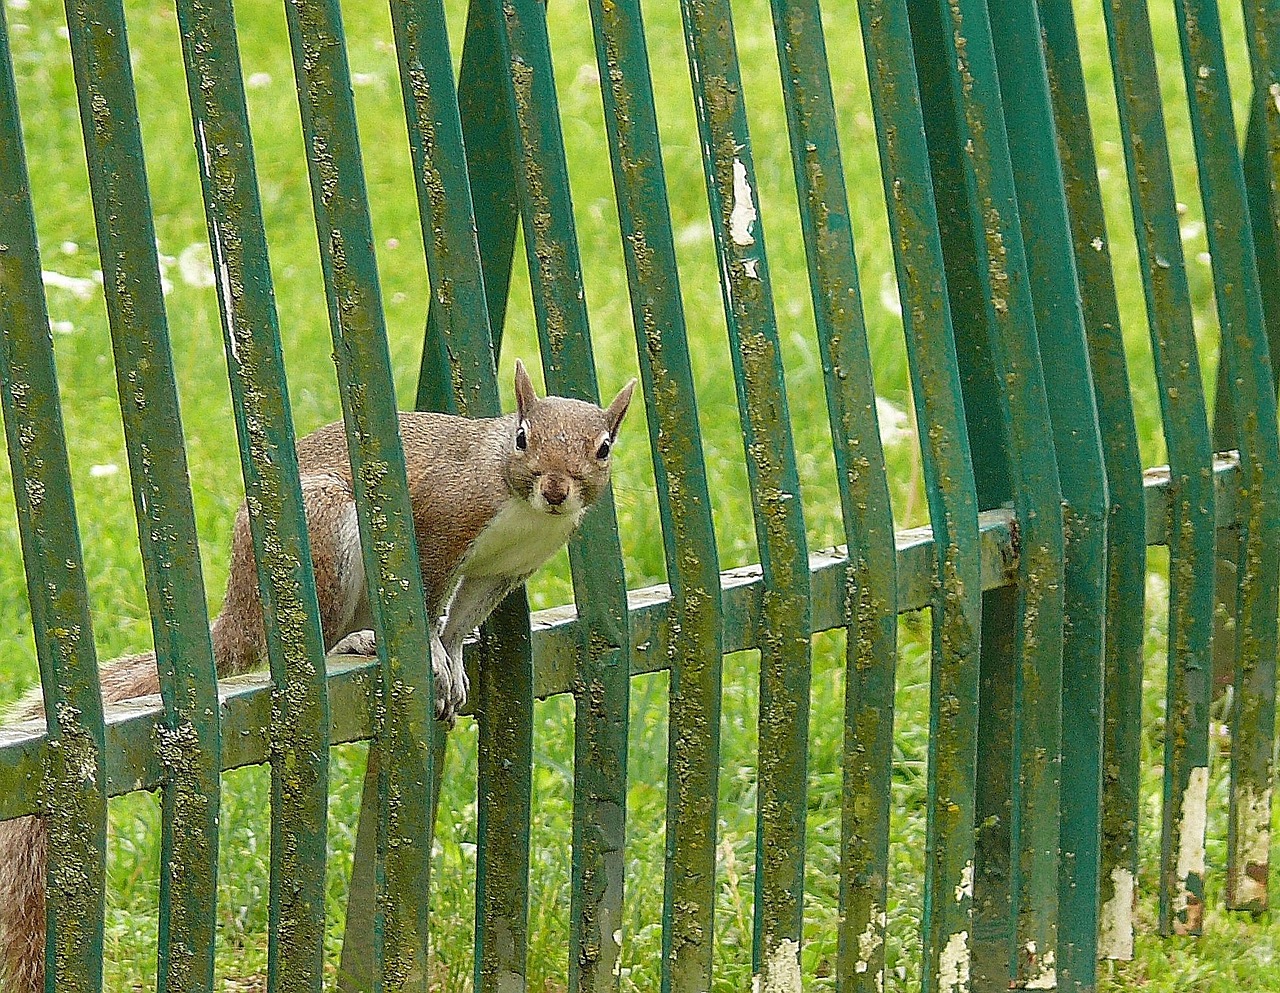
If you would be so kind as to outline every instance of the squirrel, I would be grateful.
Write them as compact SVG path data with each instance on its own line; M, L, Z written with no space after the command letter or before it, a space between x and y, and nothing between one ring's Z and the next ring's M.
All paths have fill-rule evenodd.
M463 665L462 644L507 594L521 584L564 544L610 480L610 455L637 382L633 377L607 407L558 396L538 397L522 361L515 361L516 413L479 420L439 413L401 412L399 422L427 612L433 623L431 646L437 718L452 724L470 689ZM373 654L372 620L359 536L344 424L336 421L298 440L297 456L326 652ZM42 819L33 815L0 823L0 975L5 993L39 993L44 983L46 830ZM210 627L217 676L228 677L265 664L265 633L246 504L242 503L234 524L228 581L222 609ZM154 651L124 657L102 667L101 684L105 703L160 692ZM38 716L41 708L33 705L28 716Z

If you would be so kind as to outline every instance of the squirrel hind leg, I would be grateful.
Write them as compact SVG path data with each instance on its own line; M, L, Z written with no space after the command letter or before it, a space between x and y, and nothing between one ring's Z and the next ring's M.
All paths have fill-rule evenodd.
M302 476L302 484L317 595L326 650L331 652L346 636L372 629L372 612L369 604L356 509L350 483L334 474L319 473Z
M0 981L7 993L39 993L44 985L45 947L45 866L47 859L47 833L44 821L36 817L23 817L0 823Z

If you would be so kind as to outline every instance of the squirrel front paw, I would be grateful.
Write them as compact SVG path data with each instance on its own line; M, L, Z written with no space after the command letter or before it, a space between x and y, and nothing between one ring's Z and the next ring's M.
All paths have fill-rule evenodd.
M462 663L460 646L455 660L437 635L433 634L431 641L432 662L434 682L436 718L452 727L460 710L466 701L469 689L469 681Z
M366 629L352 632L345 636L330 649L328 655L346 654L362 655L372 657L377 655L376 638L375 633L371 630Z

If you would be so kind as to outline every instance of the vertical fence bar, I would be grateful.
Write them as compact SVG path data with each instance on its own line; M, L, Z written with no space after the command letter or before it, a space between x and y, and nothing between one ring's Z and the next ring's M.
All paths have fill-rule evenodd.
M1034 330L1036 326L986 4L958 2L913 5L914 41L926 98L926 117L936 190L960 212L943 220L943 245L948 254L948 284L954 311L972 316L972 328L985 330L985 342L958 343L961 360L974 363L965 398L973 447L979 437L1008 445L1007 492L1001 493L999 468L979 481L979 499L989 507L1011 497L1017 514L1020 538L1019 581L1010 656L992 657L992 666L1015 665L1010 831L1011 849L1010 889L1015 926L1009 951L1013 981L1031 986L1053 982L1057 939L1057 877L1063 599L1063 542L1061 498L1048 405ZM992 983L1003 985L997 950L1004 936L992 942ZM990 627L992 649L1002 643L991 614L984 624L984 644ZM995 388L998 412L983 394ZM953 277L961 268L970 270L959 284ZM991 868L1001 873L1002 853ZM989 357L973 358L982 349Z
M392 0L392 12L423 237L432 288L416 407L474 416L498 416L501 412L485 283L459 105L443 7L439 0ZM477 866L477 977L501 982L505 964L494 956L510 955L520 965L514 972L522 978L527 914L528 845L531 810L532 663L527 596L522 589L512 594L482 631L480 677L476 682L476 713L480 720L478 806L483 855ZM507 112L501 99L489 106L481 124L500 133L487 139L501 144L475 153L489 161L512 154ZM436 766L433 796L437 801L444 757L444 732L435 728L432 745ZM507 226L514 240L515 204L490 190L486 200L499 210L510 204ZM502 299L492 303L499 315L505 312L506 277L501 278ZM474 77L464 70L464 85L475 86ZM505 932L511 941L489 940ZM504 271L511 271L509 247ZM473 18L482 3L471 7Z
M937 594L932 608L933 636L926 878L923 921L923 988L928 991L968 989L972 928L979 638L981 607L976 497L945 275L906 0L861 0L859 10L892 241L894 249L918 423L930 428L920 432L926 486L937 553ZM852 949L842 949L839 977L842 991L861 986L860 959L850 963Z
M804 840L810 670L808 553L792 437L742 89L730 9L727 0L682 0L681 6L713 229L721 273L721 288L730 341L764 587L761 618L759 757L753 965L762 991L788 990L800 984L799 957L803 920Z
M1047 67L1042 46L1023 42L1044 36L1036 0L1019 0L1004 5L992 24L1019 213L1044 378L1055 385L1047 393L1063 499L1065 551L1061 724L1071 745L1061 749L1061 806L1058 850L1047 853L1057 861L1059 915L1055 972L1047 959L1038 979L1055 979L1060 990L1089 990L1096 987L1099 848L1102 817L1103 665L1106 618L1106 562L1109 501L1081 299Z
M1096 827L1100 845L1097 894L1098 912L1097 955L1107 958L1132 958L1137 874L1144 618L1141 607L1145 591L1145 512L1140 461L1114 280L1073 11L1069 0L1040 0L1039 9L1061 162L1099 421L1107 427L1100 435L1111 507L1107 525L1102 770L1102 823ZM1077 897L1065 897L1072 882L1064 877L1060 900L1083 899L1089 891L1077 885ZM1070 792L1064 772L1064 795Z
M4 422L48 732L42 806L47 816L40 829L48 834L45 900L47 983L71 993L95 993L102 990L106 829L106 782L103 717L88 598L40 262L5 14L0 10L0 160L6 164L0 171L0 369Z
M821 353L848 556L846 604L846 693L841 860L840 971L845 981L869 990L882 988L887 894L897 622L896 559L893 524L857 270L820 9L817 0L773 0L772 12L817 332Z
M375 926L374 989L427 989L426 920L429 865L431 754L427 744L434 716L428 625L399 436L393 384L340 13L336 0L287 0L286 9L341 393L364 561L381 665L381 710L377 736L380 810L375 878L380 890Z
M1017 590L1005 589L984 593L981 618L978 741L973 827L975 831L972 882L972 936L967 948L957 943L952 951L970 953L965 968L956 968L946 947L926 946L926 957L939 956L938 987L942 991L1007 987L1012 978L1013 911L1012 872L1012 788L1015 662L1014 633ZM972 463L979 507L999 506L1011 498L1009 458L996 398L998 387L984 339L985 305L974 262L965 266L953 260L976 252L963 209L967 196L953 123L956 112L947 74L949 62L940 43L945 20L930 0L908 0L908 5L935 200L963 395L963 410L970 449L983 455ZM946 890L935 892L925 911L946 906ZM930 936L938 933L937 923L932 925ZM934 980L927 969L926 982Z
M1243 5L1253 84L1252 112L1249 123L1244 166L1259 275L1269 333L1270 351L1274 355L1280 346L1280 0L1251 0Z
M1242 166L1238 151L1216 0L1180 0L1179 34L1213 271L1227 386L1232 405L1241 470L1237 497L1238 519L1235 685L1233 711L1230 809L1226 895L1228 907L1258 911L1267 907L1275 709L1278 588L1280 584L1280 440L1277 433L1276 400Z
M122 4L68 0L66 7L123 420L166 723L159 749L169 777L164 790L160 902L159 989L186 989L212 983L216 912L216 863L220 778L219 705L187 470L147 186Z
M519 209L516 200L515 176L516 137L507 98L506 76L510 68L503 63L500 45L501 11L492 3L469 3L458 89L458 102L479 247L495 364L500 353L514 254Z
M623 886L629 686L629 646L627 602L617 521L611 492L605 492L568 544L576 603L583 638L576 676L575 759L569 974L569 990L618 989ZM517 155L516 179L547 390L595 402L599 396L593 359L547 30L545 6L532 0L517 0L503 5L509 78L508 109L515 126Z
M1212 455L1179 228L1149 19L1144 5L1109 0L1104 6L1142 275L1170 469L1173 514L1169 535L1169 665L1161 867L1160 919L1162 932L1199 933L1203 914L1204 830L1208 782L1208 714L1214 574L1214 499L1212 485Z
M640 4L634 0L592 0L591 9L611 158L658 494L668 578L672 593L673 636L670 648L669 740L661 986L664 993L692 993L711 988L714 924L722 639L719 567L680 289Z
M497 609L482 635L481 666L505 666L510 675L506 681L480 679L474 687L476 715L479 727L478 830L474 985L479 992L525 983L528 909L528 844L531 816L532 774L532 659L528 634L529 614L526 594L521 588ZM499 353L516 238L515 133L505 79L510 71L505 58L501 9L492 3L470 3L457 97L488 319L487 329L495 359ZM419 407L462 402L457 398L431 398L441 390L426 390L436 371L428 365L439 358L435 338L444 336L436 325L446 317L434 307L429 315L418 399ZM457 265L457 281L468 281L466 253L458 246L456 231L448 265L437 262L441 277ZM498 402L495 394L478 398L469 413L482 414ZM436 142L450 142L447 120L445 129L436 131ZM474 356L478 343L470 336L466 354ZM481 326L477 318L466 331L473 337ZM494 652L510 652L505 661ZM432 84L439 99L441 83Z
M476 416L496 416L501 414L476 224L445 16L442 0L390 0L425 253L432 289L417 407Z
M268 964L268 989L320 990L323 974L329 721L321 628L272 288L232 6L229 0L178 0L178 10L214 270L233 397L266 636L267 653L275 686L272 719L272 824Z

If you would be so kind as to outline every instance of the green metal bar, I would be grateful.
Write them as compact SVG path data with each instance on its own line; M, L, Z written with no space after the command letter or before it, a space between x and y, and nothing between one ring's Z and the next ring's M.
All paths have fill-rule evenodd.
M444 10L441 0L392 0L391 9L425 251L432 292L416 409L444 410L471 416L498 416L500 410L476 225Z
M591 8L621 231L655 472L674 627L666 654L671 671L668 726L667 836L664 879L662 989L666 993L694 993L711 987L714 923L722 645L719 568L683 311L640 5L634 0L614 3L592 0Z
M1280 28L1280 6L1272 0L1255 0L1243 4L1253 80L1253 95L1246 139L1243 165L1262 303L1268 330L1269 353L1275 354L1280 345L1280 244L1276 235L1280 224L1280 203L1276 196L1276 185L1280 170L1280 110L1275 99L1280 90L1280 49L1275 40ZM1237 590L1237 542L1231 540L1235 535L1219 534L1218 581L1214 636L1214 694L1219 694L1235 681L1235 594ZM1229 387L1224 381L1227 363L1219 362L1217 398L1214 413L1214 447L1218 452L1237 448Z
M810 669L807 546L789 418L746 115L729 3L724 0L682 0L681 5L712 223L721 273L721 288L730 341L764 587L762 611L756 877L753 965L763 992L799 985L799 956L803 920L805 803Z
M1243 5L1254 89L1244 165L1260 280L1272 354L1280 348L1280 0L1252 0Z
M105 732L89 604L51 339L6 20L0 10L0 159L6 164L0 173L0 393L48 731L47 742L37 755L44 769L41 811L48 838L48 862L45 873L46 960L52 963L45 984L75 993L93 993L102 989L106 828Z
M924 913L922 922L925 990L939 990L968 972L972 930L979 639L982 586L978 545L977 500L945 280L945 274L906 0L864 0L859 4L865 53L900 292L918 423L933 426L921 434L923 463L934 536L933 581L927 594L933 620L928 815ZM859 944L856 950L842 946L838 976L844 990L858 987L861 967L874 976L876 971ZM906 573L900 561L898 607L906 610L901 580Z
M1280 224L1280 198L1278 194L1276 177L1280 177L1280 121L1273 127L1265 118L1270 96L1262 96L1255 90L1245 147L1244 168L1259 276L1268 330L1269 350L1274 354L1280 347Z
M286 7L344 415L364 560L382 672L381 720L376 741L384 760L379 764L379 825L375 874L380 890L375 924L374 989L427 989L426 960L426 915L430 852L423 842L430 834L431 751L427 745L434 716L428 625L397 423L395 398L339 8L335 0L289 0Z
M1233 701L1232 778L1228 840L1227 905L1232 908L1259 911L1267 907L1276 680L1277 612L1280 606L1280 456L1275 393L1242 166L1238 150L1216 0L1180 0L1179 30L1202 198L1204 202L1227 381L1233 409L1241 469L1236 624L1235 692Z
M417 409L436 409L473 416L500 415L489 307L500 322L505 311L515 220L514 190L509 174L483 198L500 217L484 244L490 254L482 257L463 141L463 122L454 85L444 11L438 0L392 1L392 12L427 261L433 284L417 398ZM483 855L478 864L476 983L500 986L510 978L523 976L527 902L527 846L531 808L532 695L520 687L533 678L527 600L522 590L514 594L485 628L482 644L489 646L476 688L481 724L479 812ZM472 104L469 127L492 129L482 139L501 144L481 151L480 179L491 179L484 169L510 155L511 130L500 92L478 121ZM478 80L472 62L477 46L471 33L480 5L472 5L462 87L472 93L485 84L498 91L500 79ZM445 752L445 734L433 729L433 827ZM484 264L497 265L499 297L486 302ZM499 680L484 677L488 666L505 675ZM513 686L510 672L529 674ZM495 871L501 883L492 887L487 878ZM498 39L490 35L487 50L495 50Z
M1108 0L1104 7L1126 157L1135 234L1143 267L1144 291L1169 458L1175 526L1169 531L1170 563L1169 666L1161 875L1161 930L1199 934L1203 912L1204 826L1208 765L1208 714L1214 574L1214 494L1211 482L1212 456L1183 256L1149 19L1144 5Z
M847 593L846 684L841 861L840 973L847 988L882 989L887 898L897 621L894 530L876 409L870 357L858 285L856 258L818 0L773 0L772 10L815 319L821 354L849 565Z
M229 0L178 0L178 10L212 254L238 433L271 671L278 691L272 716L272 850L268 960L268 988L319 991L323 976L328 760L326 679L320 661L326 652L321 628L274 302L232 7Z
M483 629L477 698L481 707L492 701L516 701L525 705L506 704L480 714L478 796L506 797L506 802L479 802L477 833L481 850L477 865L475 984L477 990L525 989L528 918L529 813L532 784L532 723L530 716L533 682L532 657L527 633L528 605L523 595L506 598Z
M569 972L569 990L618 989L624 866L629 667L625 578L612 493L604 493L568 544L576 601L583 623L576 698L574 799ZM547 390L595 402L598 396L563 142L543 5L535 0L515 0L502 6L506 30L503 52L509 62L508 110L515 125L518 168L515 172Z
M976 251L963 207L968 200L959 153L961 145L954 132L956 112L948 75L951 62L938 41L945 29L940 11L928 0L908 2L940 234L946 268L945 288L950 302L963 394L963 409L970 449L983 452L973 464L979 506L998 506L1010 499L1009 463L997 397L999 388L984 338L985 309L975 263L964 265L951 260L973 256ZM1012 685L1015 680L1013 630L1017 601L1012 595L984 595L980 623L980 660L979 713L975 738L983 744L977 755L973 825L975 829L972 881L972 928L966 933L967 969L949 968L942 989L995 988L1007 986L1012 977L1013 912L1011 811L1014 713ZM939 890L928 910L946 902L946 890ZM937 947L926 946L926 955L938 955Z
M1061 725L1070 746L1061 748L1061 803L1059 823L1058 868L1058 944L1052 969L1046 963L1038 979L1055 978L1059 989L1080 991L1096 989L1099 849L1102 814L1103 674L1107 595L1107 525L1109 502L1080 285L1077 275L1049 74L1043 46L1023 44L1024 39L1044 37L1036 0L1021 0L1003 5L992 25L1030 287L1044 377L1055 385L1047 394L1063 498L1065 566ZM1035 760L1024 749L1023 766Z
M1010 833L1012 860L1010 886L1015 927L1009 952L1012 971L1006 979L1033 986L1054 981L1057 926L1057 871L1064 557L1061 500L1048 404L1034 328L1036 324L991 33L986 4L964 1L920 5L914 40L925 89L948 89L926 99L937 115L925 113L939 199L951 197L953 216L942 226L953 312L970 315L986 342L958 346L962 363L981 347L989 351L989 368L977 363L965 394L967 414L972 399L994 387L1002 432L996 436L990 398L970 415L970 444L976 450L1002 437L1007 445L1009 492L999 492L996 476L978 478L979 501L988 506L1012 497L1021 531L1020 585L1011 642L1016 657L1013 722ZM1002 645L992 618L984 621L983 640ZM971 285L957 284L951 276L966 267ZM997 670L1010 662L989 656ZM1001 984L998 963L992 981ZM951 146L935 154L934 144Z
M501 57L500 37L502 20L499 7L491 3L469 3L460 77L457 90L462 130L489 316L493 356L499 357L515 247L518 212L515 183L517 138L508 103L506 78L510 70ZM424 362L428 358L429 347L424 352Z
M216 865L220 762L214 666L187 471L123 13L122 4L68 0L67 15L123 419L160 682L168 718L160 749L170 777L163 792L158 989L184 989L212 983L216 912Z
M1080 294L1099 422L1106 425L1101 440L1111 510L1107 521L1102 769L1102 822L1090 828L1100 844L1096 899L1098 906L1097 951L1100 958L1132 958L1137 874L1144 618L1142 608L1146 569L1145 543L1133 537L1145 532L1142 474L1117 299L1073 12L1067 0L1040 0L1039 8L1079 285L1089 289ZM1062 877L1059 899L1065 907L1095 889ZM1097 968L1079 953L1072 964L1064 960L1062 972L1068 981ZM1073 793L1064 767L1064 793Z
M482 741L494 741L502 728L516 730L497 746L479 749L479 779L494 786L480 791L477 871L475 985L478 990L500 989L511 982L524 983L528 896L527 849L531 815L532 697L508 682L479 679L472 686ZM516 233L515 136L507 95L502 19L496 7L485 3L469 4L461 74L457 90L469 188L461 191L456 169L439 174L446 198L468 198L473 206L487 319L474 313L468 323L453 325L452 347L474 361L483 345L498 355L507 304ZM418 395L419 408L465 409L473 415L499 412L496 386L481 385L481 395L470 399L442 392L439 339L446 308L433 308L429 314ZM527 596L519 589L495 613L483 637L500 637L512 646L522 646L518 664L530 667ZM474 283L473 261L454 222L467 220L462 214L450 212L446 235L452 243L447 255L437 257L438 277L469 285ZM446 89L436 108L435 143L453 142ZM402 75L411 70L406 64L407 52L436 59L421 33L414 46L401 43ZM420 185L420 211L433 213L432 227L445 216ZM447 84L438 79L427 87L438 95ZM478 302L474 293L460 301L470 309ZM422 32L432 17L416 12ZM444 743L437 738L432 745L442 757ZM493 625L509 623L511 629L500 633ZM449 59L432 71L448 72ZM413 144L413 110L408 110ZM442 20L429 30L443 32Z

